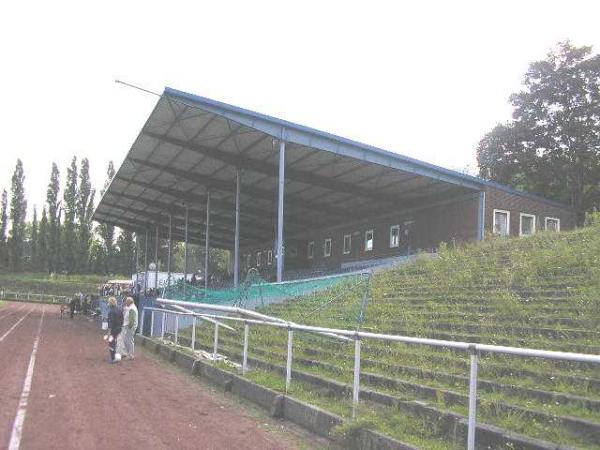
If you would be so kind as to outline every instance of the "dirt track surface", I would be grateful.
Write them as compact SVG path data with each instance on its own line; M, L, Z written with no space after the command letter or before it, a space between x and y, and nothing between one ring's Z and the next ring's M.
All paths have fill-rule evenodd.
M22 316L29 315L0 342L0 449L8 446L36 334L44 311L41 333L20 448L25 449L278 449L298 447L297 439L289 439L282 433L272 433L264 428L265 421L278 426L277 422L249 413L238 404L220 397L183 374L165 367L159 362L138 349L135 360L112 365L107 363L107 354L99 324L80 317L74 320L60 319L58 307L46 305L10 304L0 308L0 339Z

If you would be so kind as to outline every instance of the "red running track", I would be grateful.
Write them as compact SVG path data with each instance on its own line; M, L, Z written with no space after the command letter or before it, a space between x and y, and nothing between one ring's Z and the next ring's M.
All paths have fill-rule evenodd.
M24 449L232 449L280 449L298 447L297 439L290 439L282 433L274 434L262 426L268 419L246 414L242 407L227 399L219 397L189 377L174 370L165 368L160 362L138 350L135 361L125 361L114 365L108 364L106 348L99 325L85 318L61 319L58 307L47 305L9 304L0 308L0 435L0 448L8 448L11 438L35 340L39 330L39 342L19 448Z

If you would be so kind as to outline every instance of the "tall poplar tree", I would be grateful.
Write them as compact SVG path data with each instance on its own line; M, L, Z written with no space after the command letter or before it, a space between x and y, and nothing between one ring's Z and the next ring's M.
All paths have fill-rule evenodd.
M34 205L33 212L33 216L31 224L30 233L30 240L29 238L30 246L30 255L29 270L35 271L39 271L39 265L38 242L38 228L37 209Z
M48 219L48 270L51 272L56 272L61 270L60 248L59 207L60 207L59 194L60 187L59 180L59 171L56 163L52 163L52 167L51 171L50 180L48 185L46 198Z
M4 270L8 269L8 255L7 242L8 216L8 202L7 191L3 189L0 204L0 270Z
M65 214L64 218L63 233L63 241L62 250L64 259L64 269L69 273L74 272L77 266L77 260L76 255L78 247L77 242L76 225L75 221L77 214L77 160L74 156L70 165L67 169L67 174L65 182L65 188L63 197Z
M42 216L40 221L39 228L37 243L36 245L38 256L37 266L40 271L48 271L48 264L49 256L48 252L49 224L45 206L42 211Z
M24 184L25 176L22 161L18 158L12 179L11 192L10 212L11 228L9 240L9 250L10 268L14 271L21 271L23 268L23 255L25 236L25 221L27 205L25 198Z
M105 271L107 273L116 271L110 266L113 264L114 246L114 226L108 224L102 223L97 228L99 234L103 241L105 248L105 260L106 264ZM114 164L110 160L107 170L107 177L100 195L104 195L115 174Z
M93 206L93 201L91 185L89 174L89 162L87 158L83 158L81 162L79 174L79 188L77 194L77 232L79 247L77 257L77 265L80 272L87 272L89 264L89 250L91 234L91 225L90 220L91 214L88 210L90 205L88 204L91 198Z

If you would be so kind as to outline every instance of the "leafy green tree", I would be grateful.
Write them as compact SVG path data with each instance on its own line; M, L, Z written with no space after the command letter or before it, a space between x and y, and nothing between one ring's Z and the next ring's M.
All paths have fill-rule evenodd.
M76 239L75 221L77 213L77 160L74 156L70 165L67 169L67 174L64 194L63 196L65 217L64 215L63 244L62 249L64 260L64 268L69 274L75 271L77 262L76 255L77 244Z
M510 96L510 102L513 107L513 120L505 124L499 124L484 137L479 144L477 154L480 176L561 201L569 204L577 211L579 224L583 223L585 212L600 207L600 55L593 55L591 47L574 47L568 42L559 43L557 49L549 53L546 59L531 64L524 78L524 90Z
M97 226L97 231L100 236L101 237L105 247L105 266L104 271L105 273L114 272L114 268L111 268L114 251L114 232L115 234L114 226L108 224L102 223ZM107 178L101 191L101 197L106 191L115 174L114 164L110 160L107 170Z
M48 265L49 257L48 252L49 224L45 206L42 211L42 215L39 226L39 229L36 246L37 252L37 263L36 261L37 270L44 271L48 271Z
M51 171L50 180L47 189L46 197L48 220L48 270L51 272L56 272L61 270L60 248L60 221L59 216L60 212L59 189L60 191L59 174L57 164L53 162Z
M10 267L12 271L21 271L23 268L23 255L25 236L25 220L27 207L27 203L25 197L24 183L25 177L22 161L18 158L12 178L11 193L10 212L11 228L9 240L9 251Z
M33 271L38 271L39 269L38 263L39 263L38 243L39 239L37 212L37 209L34 205L33 212L33 216L30 229L30 236L29 240L30 244L30 254L29 269Z
M116 242L117 252L117 263L115 267L113 267L113 271L122 274L128 274L132 273L134 264L134 246L133 234L126 230L121 230Z
M8 204L7 193L4 189L2 192L0 203L0 270L4 270L8 269L8 261L7 238L6 234L8 227Z

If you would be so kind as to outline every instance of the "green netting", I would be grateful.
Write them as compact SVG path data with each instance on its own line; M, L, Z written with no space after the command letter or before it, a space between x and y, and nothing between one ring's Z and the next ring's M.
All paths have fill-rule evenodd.
M289 299L303 296L327 290L334 287L347 284L352 285L364 278L368 274L362 273L353 273L278 283L270 283L261 278L256 271L250 271L244 282L237 288L231 288L215 290L184 284L182 280L162 288L162 296L169 299L203 303L233 305L252 309Z

